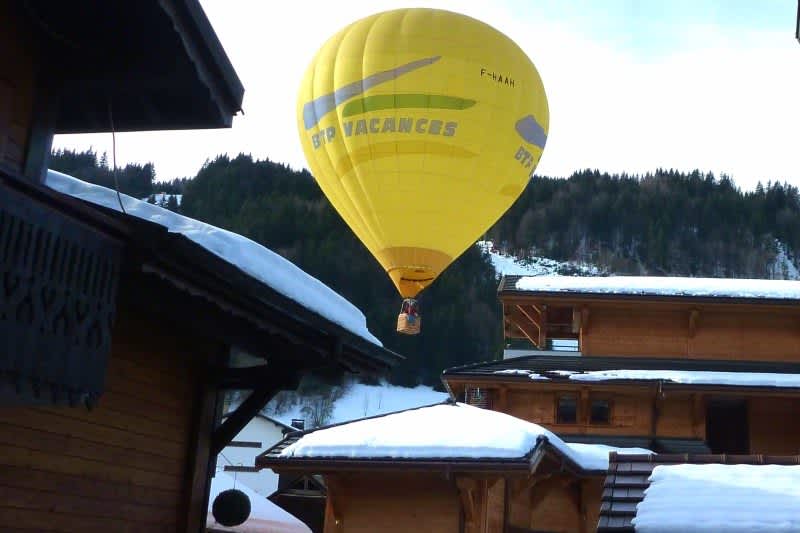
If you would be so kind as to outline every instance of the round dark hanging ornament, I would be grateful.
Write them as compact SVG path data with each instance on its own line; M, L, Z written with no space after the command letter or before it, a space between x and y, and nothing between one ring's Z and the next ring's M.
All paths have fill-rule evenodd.
M243 491L236 489L228 489L220 493L215 499L212 505L212 513L216 521L220 524L226 527L231 527L239 525L245 522L249 516L251 511L251 503L249 498Z

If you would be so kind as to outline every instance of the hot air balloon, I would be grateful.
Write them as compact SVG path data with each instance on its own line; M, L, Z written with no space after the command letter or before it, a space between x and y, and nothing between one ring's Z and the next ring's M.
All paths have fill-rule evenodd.
M404 300L404 309L417 310L413 297L430 284L513 204L528 182L542 154L547 138L549 115L544 87L534 64L517 44L491 26L464 15L437 9L413 8L388 11L368 16L345 27L324 43L308 67L299 92L297 107L298 130L310 170L333 206L386 271ZM418 333L419 316L402 312L397 331Z

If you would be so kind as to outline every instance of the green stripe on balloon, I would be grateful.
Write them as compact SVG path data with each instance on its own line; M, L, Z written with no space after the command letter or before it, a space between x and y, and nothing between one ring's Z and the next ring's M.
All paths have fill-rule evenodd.
M394 95L373 95L348 102L343 108L342 113L344 117L352 116L372 111L387 109L412 108L427 108L460 110L469 108L476 104L475 100L443 95L417 94L396 94Z

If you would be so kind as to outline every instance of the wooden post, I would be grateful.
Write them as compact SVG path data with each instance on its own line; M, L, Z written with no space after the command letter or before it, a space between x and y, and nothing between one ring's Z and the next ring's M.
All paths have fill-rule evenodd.
M342 530L343 526L343 511L344 489L340 479L334 475L324 475L324 479L327 492L324 526L324 533L336 533Z
M458 476L456 479L456 485L458 489L467 528L469 531L473 531L476 523L479 519L478 498L477 492L479 488L477 481L472 478Z
M194 377L197 385L197 406L192 433L192 438L190 442L194 444L194 448L190 455L189 468L187 474L187 480L189 487L187 494L186 507L185 532L196 533L205 530L206 514L209 503L210 481L214 471L217 454L211 451L211 438L216 420L221 415L222 401L218 390L213 384L210 374L211 365L206 364L198 370ZM227 346L223 354L215 358L217 363L223 361L227 356Z
M585 433L590 420L590 412L589 391L588 387L582 387L580 390L580 400L577 405L578 411L577 421L582 425L581 432Z
M692 394L692 422L693 436L701 439L705 439L705 396L701 394Z
M591 351L589 339L590 315L589 309L587 306L583 306L580 310L579 349L579 351L584 355L589 355Z
M508 412L507 391L507 387L502 386L497 389L497 402L495 408L495 410L506 413Z

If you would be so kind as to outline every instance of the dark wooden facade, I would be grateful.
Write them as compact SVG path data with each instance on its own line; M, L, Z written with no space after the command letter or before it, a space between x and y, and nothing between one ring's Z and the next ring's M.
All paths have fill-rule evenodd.
M196 472L194 461L200 450L198 430L209 421L203 419L205 377L212 362L222 351L223 347L151 320L122 306L113 332L114 344L109 359L104 392L93 409L57 406L0 407L0 473L0 529L48 531L198 531L197 519L204 514L203 494L191 494L195 485L190 479ZM188 529L190 518L195 520L192 528Z
M216 454L278 390L295 387L302 374L314 370L381 373L398 357L279 293L194 242L159 225L64 195L43 185L53 134L60 132L110 131L112 120L117 131L226 127L240 107L243 89L197 0L152 0L125 3L88 0L64 3L33 0L0 3L0 310L0 531L204 531L208 494ZM252 391L237 410L221 421L222 396L229 388ZM251 367L238 367L232 352L249 353Z

